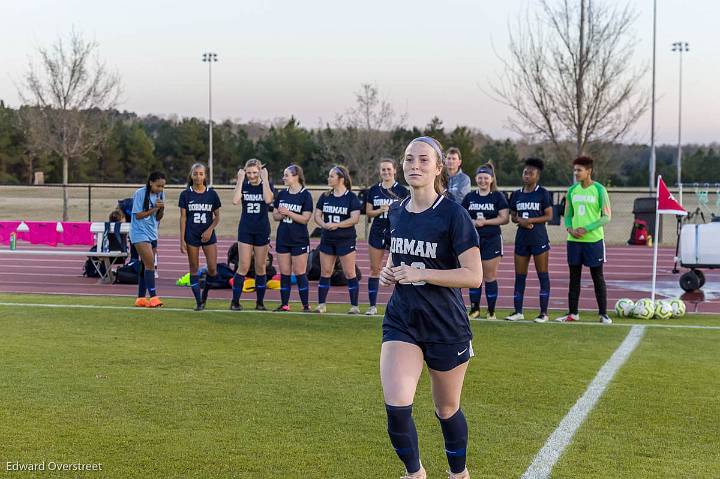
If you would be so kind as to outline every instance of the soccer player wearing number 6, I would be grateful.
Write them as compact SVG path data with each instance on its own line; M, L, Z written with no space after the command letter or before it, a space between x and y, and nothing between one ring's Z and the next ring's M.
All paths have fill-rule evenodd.
M277 230L276 249L281 277L281 305L274 311L289 311L289 301L291 289L291 275L295 274L298 291L303 307L303 312L310 312L308 282L306 273L309 249L309 238L307 226L313 212L313 203L311 194L305 187L304 173L301 167L297 165L290 165L284 170L283 181L287 188L279 192L274 203L273 219L280 222Z
M498 293L498 286L495 275L503 253L503 241L500 226L509 223L509 206L505 195L497 190L495 182L494 169L492 164L488 163L477 168L475 179L478 186L478 190L468 193L462 201L462 205L469 213L479 236L484 279L488 310L486 319L495 319L495 309ZM477 318L480 314L479 306L481 298L482 288L470 288L471 309L468 315L472 318Z
M355 270L356 258L356 234L355 225L359 222L361 204L358 198L351 190L351 179L347 169L341 166L335 166L330 171L328 177L328 185L331 189L320 197L316 205L314 220L322 228L321 241L319 246L321 269L321 273L318 289L319 304L314 311L321 313L326 312L326 300L335 263L338 256L347 281L351 304L348 314L359 314L358 299L359 285Z
M391 204L408 196L409 191L395 180L396 170L395 161L391 159L383 159L379 164L381 182L371 187L367 192L365 210L367 216L372 219L368 242L368 250L370 261L370 273L368 279L368 292L370 306L366 314L371 315L377 314L376 302L379 284L379 276L382 266L385 250L390 248L386 241L388 221L388 212Z
M221 203L219 197L215 191L207 186L207 168L201 163L194 163L191 168L187 188L180 194L179 203L181 214L180 219L181 253L188 255L191 288L196 301L196 311L202 311L205 307L209 286L217 273L217 240L214 230L220 220L220 211ZM202 247L207 263L207 274L205 286L201 293L199 285L198 273L199 263L199 251Z
M599 313L600 323L611 324L612 320L607 315L607 294L603 271L605 259L604 231L603 226L611 220L611 209L607 190L599 183L592 180L593 160L585 155L573 160L573 170L576 183L570 187L566 196L565 219L564 223L568 232L567 243L567 257L570 274L568 297L569 313L555 320L562 322L579 321L578 311L582 270L583 265L590 267Z
M552 219L552 197L549 191L537 184L544 166L542 159L528 158L525 162L522 179L524 187L512 193L510 201L511 221L517 224L518 228L516 233L514 262L515 266L514 313L504 319L511 321L524 319L523 306L525 287L530 257L533 256L540 285L539 299L540 303L540 313L533 321L540 323L547 322L548 318L547 314L550 292L550 282L548 270L550 244L545 224Z
M427 475L420 462L418 438L412 415L415 392L425 361L429 372L435 412L443 433L450 479L467 479L466 458L468 427L461 406L461 392L469 359L473 356L471 330L460 288L476 288L480 286L483 274L479 248L479 238L469 215L461 205L443 195L445 188L441 145L431 137L418 137L406 147L403 163L404 176L410 188L411 197L392 205L389 213L390 255L380 277L382 285L395 285L386 309L382 327L383 334L380 361L380 371L387 417L387 430L393 447L406 468L405 478L424 479Z
M266 310L264 303L264 297L266 289L266 267L271 231L268 213L268 205L272 204L274 195L273 187L268 178L268 172L258 159L251 159L246 162L244 169L238 170L237 181L233 197L233 205L242 204L242 214L238 227L238 267L233 280L232 297L230 309L234 311L241 311L242 307L239 302L242 293L245 276L248 272L253 256L255 269L256 310Z

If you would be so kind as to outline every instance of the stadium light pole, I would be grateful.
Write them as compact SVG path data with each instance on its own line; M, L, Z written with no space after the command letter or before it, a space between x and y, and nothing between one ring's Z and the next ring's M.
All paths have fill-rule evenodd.
M203 54L202 61L208 63L209 71L209 150L208 165L209 175L208 182L212 187L213 181L213 136L212 107L212 64L218 61L217 53L207 52Z
M653 0L653 36L652 69L652 86L651 109L651 146L649 172L649 188L651 194L655 185L656 155L655 146L655 121L656 87L656 36L657 14L657 0Z
M679 53L679 90L678 123L678 139L677 162L677 179L679 190L679 200L681 205L683 200L682 196L683 194L681 176L682 146L681 140L682 122L682 70L683 62L682 64L683 52L689 52L689 46L688 42L674 42L672 45L672 51Z

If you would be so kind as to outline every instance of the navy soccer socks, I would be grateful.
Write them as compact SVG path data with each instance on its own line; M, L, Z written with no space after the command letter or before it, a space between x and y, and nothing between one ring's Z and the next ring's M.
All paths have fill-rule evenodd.
M486 293L488 312L489 314L493 314L495 312L495 308L498 295L498 285L496 280L491 282L485 282Z
M291 291L291 275L287 275L281 274L280 287L281 299L281 303L283 306L288 305Z
M479 304L481 299L482 292L482 288L469 288L469 296L472 308L479 308Z
M308 280L306 274L296 276L297 286L300 298L303 306L309 306L309 287Z
M408 473L413 473L420 470L420 463L418 441L417 433L412 415L413 406L392 406L386 404L387 420L388 425L387 430L392 444L399 458L403 462Z
M445 449L449 467L452 473L459 473L464 471L466 466L466 452L468 440L468 429L466 420L461 408L454 415L447 419L443 419L436 415L440 423L445 443Z
M355 278L348 279L348 283L347 283L351 304L353 306L358 306L359 288L359 282L356 276Z
M319 281L318 288L318 303L323 305L326 301L330 286L330 282L331 278L329 277L323 277L321 276Z
M517 272L515 276L514 299L514 308L516 313L521 313L523 309L524 294L525 290L527 275L525 274L517 274Z
M257 299L256 301L257 305L264 305L264 300L266 289L267 277L264 273L263 275L256 275L255 280L255 286Z
M243 291L244 280L244 276L237 273L236 272L233 279L232 294L232 304L239 304L240 299Z
M199 279L198 275L190 275L190 285L197 304L199 305L202 303L201 294L201 290L199 284Z
M157 295L155 285L155 279L154 275L155 271L151 270L145 269L143 275L145 285L149 294L151 298Z
M549 273L545 272L543 273L539 272L537 273L540 284L539 298L540 304L541 314L547 314L550 294L550 282Z
M376 306L377 298L379 287L379 278L375 277L368 277L368 293L370 306Z

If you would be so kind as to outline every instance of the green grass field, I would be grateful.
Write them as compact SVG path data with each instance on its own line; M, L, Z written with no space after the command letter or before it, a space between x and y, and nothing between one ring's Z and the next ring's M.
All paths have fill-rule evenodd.
M242 313L230 313L223 302L209 304L218 311L192 312L190 301L175 300L162 310L133 310L127 298L0 295L0 334L2 341L0 388L0 477L215 478L397 478L403 470L388 442L379 376L380 318L363 316ZM644 338L611 383L555 467L552 478L718 478L720 472L720 317L691 316L673 321L627 321L611 326L473 321L475 353L465 383L463 406L470 426L469 467L474 478L510 478L522 475L546 440L631 329L626 324L647 324ZM414 405L422 458L431 478L442 478L446 465L439 426L433 414L428 378L423 376ZM8 472L6 463L50 463L102 463L102 472Z

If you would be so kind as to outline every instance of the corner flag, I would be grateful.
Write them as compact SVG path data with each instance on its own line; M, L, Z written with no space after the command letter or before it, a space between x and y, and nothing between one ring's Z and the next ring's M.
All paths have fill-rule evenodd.
M657 200L657 210L658 214L670 214L684 216L688 214L688 213L673 196L669 191L661 176L658 177Z

